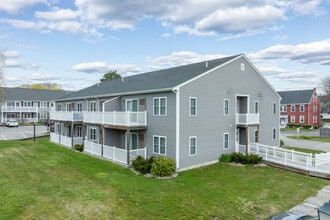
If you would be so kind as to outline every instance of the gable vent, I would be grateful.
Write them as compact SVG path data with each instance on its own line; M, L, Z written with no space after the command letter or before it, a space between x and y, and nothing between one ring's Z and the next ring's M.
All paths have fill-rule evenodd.
M208 61L205 62L205 67L208 68Z

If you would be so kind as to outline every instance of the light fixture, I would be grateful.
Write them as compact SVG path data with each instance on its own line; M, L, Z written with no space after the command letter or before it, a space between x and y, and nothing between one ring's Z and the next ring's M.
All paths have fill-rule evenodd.
M230 91L229 89L228 94L231 95L232 93L231 89Z
M260 93L258 93L258 97L262 97L262 94Z

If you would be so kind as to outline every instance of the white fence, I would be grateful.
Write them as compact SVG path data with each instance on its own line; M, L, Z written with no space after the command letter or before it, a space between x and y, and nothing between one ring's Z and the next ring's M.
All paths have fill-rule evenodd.
M127 164L127 150L125 149L118 148L114 146L111 146L103 145L103 156L102 153L102 145L100 144L88 141L84 141L84 151L94 155L100 156L111 160L125 164ZM146 148L144 148L140 149L130 150L130 160L134 159L139 155L145 158L146 158Z
M287 166L304 170L309 171L313 171L330 174L330 153L314 154L316 155L306 153L298 152L293 150L289 150L277 147L263 145L256 143L250 143L249 148L249 153L258 155L264 158L263 160Z
M83 142L83 138L81 137L73 137L73 140L72 138L72 137L65 136L57 134L58 133L51 132L50 135L50 140L51 142L59 144L70 148L75 145L78 144L82 144ZM73 141L73 144L72 142Z

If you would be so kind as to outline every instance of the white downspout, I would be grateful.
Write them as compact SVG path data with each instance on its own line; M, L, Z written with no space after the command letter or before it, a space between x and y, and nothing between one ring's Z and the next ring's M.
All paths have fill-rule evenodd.
M173 91L176 95L176 169L178 170L180 167L180 91L178 87L177 89L173 89Z

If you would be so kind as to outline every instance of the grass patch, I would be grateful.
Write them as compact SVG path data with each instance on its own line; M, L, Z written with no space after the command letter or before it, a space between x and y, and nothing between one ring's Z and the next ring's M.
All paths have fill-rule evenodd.
M221 163L180 173L177 178L162 180L135 175L129 170L118 165L83 154L78 153L48 142L48 138L38 138L35 143L31 140L21 141L0 141L0 219L264 219L273 214L287 210L300 203L308 197L316 194L318 190L330 183L326 180L302 175L268 167L236 166Z
M299 139L308 140L322 142L329 142L330 144L330 138L324 138L312 136L308 136L302 135L297 138L297 135L290 135L292 136L287 136L288 138L295 139Z
M305 153L309 153L316 154L325 153L326 151L315 150L302 148L287 146L286 146L281 147L288 150L292 150Z

